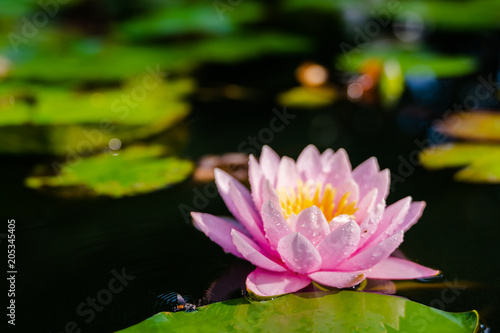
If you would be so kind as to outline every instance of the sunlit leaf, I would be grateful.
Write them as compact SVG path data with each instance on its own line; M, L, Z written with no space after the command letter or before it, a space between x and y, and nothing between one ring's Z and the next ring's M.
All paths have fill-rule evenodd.
M19 46L19 52L14 52L7 46L3 52L13 63L9 76L14 78L59 81L76 81L81 80L104 81L115 81L145 72L149 68L159 67L162 72L184 72L190 70L195 65L190 57L185 57L184 49L162 47L158 46L122 45L96 38L79 39L72 36L61 36L47 33L43 38L38 36L28 44Z
M500 4L498 1L484 0L471 0L461 1L458 7L452 2L445 0L427 0L425 1L407 1L400 3L401 7L399 11L405 13L411 12L413 15L417 15L426 23L433 26L438 29L465 30L477 30L492 29L500 27Z
M33 11L37 7L36 2L13 0L2 0L2 9L0 12L0 18L4 19L9 18L14 18L18 19L18 18L28 14Z
M422 305L402 298L377 294L345 291L336 294L316 293L293 294L266 301L250 301L239 299L212 304L189 313L160 313L130 328L120 331L124 333L145 332L189 332L193 331L216 332L392 332L400 331L405 332L474 332L478 324L478 312L449 313Z
M0 137L0 153L34 153L62 155L74 151L94 152L107 145L112 138L118 138L124 143L150 136L172 126L189 114L190 105L182 99L195 88L193 82L189 79L165 81L159 77L148 77L144 86L144 78L150 74L146 72L135 79L127 82L122 89L100 89L88 91L81 91L61 86L13 84L0 84L0 129L3 133Z
M282 93L278 96L278 100L281 105L293 107L306 108L316 108L325 106L333 103L337 98L337 92L331 87L296 87Z
M193 169L193 162L175 157L163 157L165 150L160 146L154 146L146 147L138 146L120 150L111 150L95 156L84 158L78 155L70 161L54 162L49 166L39 166L35 173L49 170L58 172L58 174L50 176L36 175L27 178L25 182L27 186L35 189L44 187L59 188L66 195L102 195L114 197L119 197L151 192L182 181L188 177Z
M80 91L63 86L33 85L18 83L0 85L0 95L6 97L13 98L12 102L9 98L0 110L0 126L29 124L34 125L62 125L98 123L105 118L111 122L136 125L143 125L166 118L176 118L187 114L188 106L182 99L195 88L193 81L188 79L166 81L160 76L153 76L145 72L134 80L126 82L122 88L107 89L103 88L89 91Z
M418 66L419 70L426 69L425 73L432 73L437 77L453 77L466 75L475 71L477 64L474 58L469 56L444 55L424 50L407 49L402 46L392 45L374 45L363 48L356 48L347 54L340 56L337 61L337 65L339 69L352 72L359 72L369 63L378 62L382 64L391 58L397 60L401 68L402 73L405 75L414 68ZM412 75L418 74L413 71Z
M289 0L282 3L285 10L293 12L300 12L306 10L315 10L319 11L323 13L337 13L340 9L345 8L354 2L347 0L336 0L338 1L322 0L311 1L303 0ZM357 7L365 5L361 2L356 2Z
M245 60L264 55L276 54L297 53L306 52L311 46L310 41L305 38L283 33L266 32L264 33L254 33L236 34L223 38L209 39L195 43L186 49L187 53L192 57L206 61L222 63L228 62L228 63Z
M287 34L266 32L264 33L248 33L234 34L217 38L207 38L190 42L164 46L155 46L123 45L96 38L79 39L72 36L63 36L48 33L42 36L37 36L28 44L19 47L19 52L15 52L7 45L0 49L0 53L7 57L13 64L8 76L18 79L23 79L51 81L77 81L81 80L100 81L116 81L146 72L151 68L159 68L161 72L168 74L173 73L186 73L206 62L213 62L220 63L242 61L264 55L278 53L303 52L310 48L310 42L305 38Z
M500 183L500 145L455 143L453 144L446 144L434 146L423 150L420 154L420 161L426 167L432 169L451 167L457 167L468 166L460 171L455 175L456 180L473 182Z
M437 130L449 136L462 139L481 140L500 140L500 113L490 112L463 112L461 113L457 113L450 115L444 120L439 122L436 127Z
M119 32L127 35L127 37L134 39L169 36L187 34L208 34L221 35L236 32L240 24L257 21L262 17L264 8L260 3L250 2L230 3L213 1L215 2L185 3L174 3L167 2L160 8L156 8L154 12L145 14L145 16L129 20L120 27Z
M388 107L393 106L400 98L404 91L404 79L399 61L394 58L389 58L384 63L380 81L380 90L383 104Z

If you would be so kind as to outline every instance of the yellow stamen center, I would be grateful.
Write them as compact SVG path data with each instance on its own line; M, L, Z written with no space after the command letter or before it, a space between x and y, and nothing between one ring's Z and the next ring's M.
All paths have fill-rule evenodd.
M329 223L335 217L343 214L352 215L356 212L357 208L355 208L356 202L349 202L348 198L350 193L344 193L336 205L334 199L338 191L329 184L324 185L320 182L315 183L309 182L303 183L300 179L295 188L283 188L278 189L278 193L283 213L287 220L292 213L296 215L303 210L312 206L317 206L323 213Z

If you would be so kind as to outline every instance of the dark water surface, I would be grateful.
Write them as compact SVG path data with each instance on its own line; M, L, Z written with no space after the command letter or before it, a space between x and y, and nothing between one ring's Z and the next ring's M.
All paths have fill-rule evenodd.
M99 198L78 200L57 198L25 188L22 181L35 163L50 162L50 158L2 157L0 165L2 176L1 197L2 219L15 218L17 228L17 323L23 331L56 332L72 331L75 326L83 332L108 332L132 325L162 310L162 306L157 304L157 295L174 291L200 299L212 283L233 269L233 273L222 284L244 285L245 272L253 268L223 251L186 221L179 210L180 203L195 207L196 194L193 189L205 190L204 185L198 185L189 180L177 186L145 195L120 199ZM399 295L449 311L478 310L483 321L496 331L500 326L496 313L499 305L500 262L498 237L500 233L500 186L457 183L452 180L453 170L430 172L402 161L409 161L420 148L413 140L425 140L427 119L411 118L409 128L398 113L341 102L335 106L319 111L287 110L296 117L268 143L280 154L295 158L307 144L312 143L322 150L328 147L346 149L354 167L371 156L376 156L382 168L389 168L405 180L395 185L388 199L389 204L410 194L415 200L426 200L427 207L421 220L407 234L401 248L408 257L422 264L442 270L443 278L439 285L421 283L398 291ZM273 108L282 109L270 98L263 96L259 102L194 102L193 114L183 123L191 137L181 155L195 159L205 154L217 154L251 147L242 143L270 124ZM229 215L220 197L203 201L200 210L217 215ZM88 301L98 296L109 303L93 309ZM122 283L114 275L126 274Z

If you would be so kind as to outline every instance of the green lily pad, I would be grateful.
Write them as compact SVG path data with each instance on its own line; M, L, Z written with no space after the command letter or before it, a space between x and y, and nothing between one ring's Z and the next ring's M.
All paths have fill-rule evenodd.
M312 43L306 38L288 34L276 32L264 32L262 33L243 33L215 39L209 39L197 42L186 48L187 54L207 62L226 63L231 63L250 59L265 55L276 54L301 53L310 49Z
M475 311L460 313L449 313L429 307L398 297L362 292L342 291L336 294L317 293L290 294L271 300L258 302L239 299L212 304L189 313L160 313L136 325L121 331L122 333L147 332L189 332L193 331L214 332L395 332L399 331L404 332L474 332L478 326L478 315Z
M406 49L401 46L375 45L374 46L365 48L355 48L345 55L341 55L337 61L338 68L345 71L356 72L360 72L369 63L378 62L382 64L391 59L398 62L403 75L411 74L413 77L426 68L425 74L431 72L437 77L454 77L467 75L475 71L478 64L473 57L467 56L450 56L429 51Z
M410 12L419 15L424 22L438 29L461 30L477 30L492 29L500 27L500 4L498 1L484 0L471 0L461 1L458 7L453 1L441 0L425 1L407 1L401 4L401 12L406 13Z
M500 145L477 144L463 143L453 143L434 146L423 150L420 154L420 162L426 167L430 169L436 169L450 167L459 167L468 166L455 174L455 179L461 181L487 183L500 183Z
M53 176L33 175L25 180L26 186L36 189L47 187L59 188L63 194L85 195L101 195L115 197L134 195L151 192L185 180L191 173L193 169L193 163L188 160L180 159L176 157L163 157L165 150L162 146L152 146L148 147L136 146L121 150L111 150L95 156L84 158L77 156L70 161L62 163L55 162L50 165L51 170L59 173ZM47 171L48 166L39 166L35 172L41 174L42 170Z
M172 126L188 115L190 106L182 99L195 88L192 80L186 79L165 81L159 77L150 76L144 85L144 78L149 74L146 72L135 80L127 82L123 89L101 89L89 91L80 91L67 87L42 85L27 85L20 83L0 85L0 94L3 98L0 104L0 128L2 132L0 139L0 153L23 153L63 155L72 150L86 149L85 155L106 146L111 139L118 138L124 143L150 136Z
M304 108L319 108L333 103L337 99L338 95L336 91L330 87L326 88L320 87L321 88L312 87L314 88L304 87L296 87L282 93L278 96L278 100L281 105L293 107Z
M18 79L32 79L48 81L85 80L90 81L117 81L146 71L148 67L159 67L161 72L186 72L192 69L194 65L191 58L186 58L182 48L171 48L156 46L123 45L99 39L88 38L84 39L47 33L38 40L31 40L29 44L18 46L19 52L14 52L7 46L2 53L12 61L12 67L8 76Z
M359 8L365 5L363 2L354 2L347 0L336 0L338 1L322 0L311 1L303 0L288 0L283 3L283 7L286 11L293 12L301 12L305 10L315 10L324 13L338 13L340 9L347 8L350 6L355 6L359 11ZM369 4L372 6L374 4Z
M442 133L456 138L473 140L490 141L500 141L500 113L496 112L463 112L454 114L448 117L446 121L442 121L437 124L436 129Z
M18 19L23 16L27 15L31 12L35 13L38 6L39 6L36 1L30 1L8 0L2 0L2 9L0 12L0 18L5 19Z
M13 52L9 46L5 46L3 52L0 46L0 56L2 52L12 63L8 76L17 79L51 81L108 81L116 81L145 72L149 68L159 68L160 72L171 73L188 73L198 66L206 62L224 63L229 62L242 61L267 54L280 53L303 52L310 47L310 42L305 38L287 34L266 32L262 33L246 33L234 34L217 38L208 38L172 46L152 46L122 45L99 39L76 39L72 37L40 32L35 38L27 45L19 45L19 52Z
M186 34L221 35L232 33L238 30L238 25L257 21L264 15L264 8L261 3L251 2L243 2L234 5L224 2L215 2L186 3L184 2L177 3L173 2L168 2L160 8L156 8L153 13L147 13L145 16L131 19L120 26L119 32L125 34L128 38L135 39L171 36Z

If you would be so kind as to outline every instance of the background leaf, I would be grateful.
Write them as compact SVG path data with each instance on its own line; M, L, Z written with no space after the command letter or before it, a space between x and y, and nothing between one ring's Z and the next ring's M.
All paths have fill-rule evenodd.
M459 167L468 165L468 167L458 172L454 177L458 180L472 182L479 182L496 183L500 182L500 145L475 144L457 143L434 146L423 150L420 154L420 161L426 168L435 169L450 167Z
M495 140L500 141L500 113L492 112L462 112L450 116L444 121L439 122L435 129L449 136L462 139L479 140Z
M26 185L31 188L54 187L82 187L83 191L74 194L103 195L115 197L151 192L182 181L188 177L193 169L193 163L187 160L183 160L176 157L161 157L166 152L162 146L135 146L123 150L106 152L92 157L75 159L69 163L60 164L55 168L60 169L59 175L49 176L33 176L26 179Z

